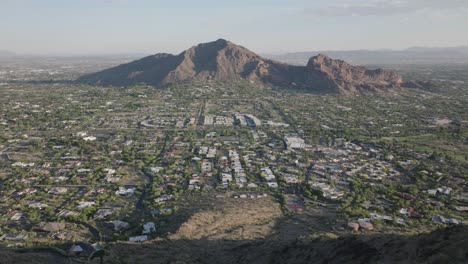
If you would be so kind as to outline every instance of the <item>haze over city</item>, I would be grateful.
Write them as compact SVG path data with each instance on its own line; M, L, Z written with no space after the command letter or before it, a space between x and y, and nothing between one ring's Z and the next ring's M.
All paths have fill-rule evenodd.
M332 0L322 1L292 0L288 1L276 0L228 1L206 0L195 1L105 0L84 0L80 1L64 0L1 0L0 7L0 34L2 38L0 49L18 53L41 54L78 54L133 53L179 52L192 44L222 38L228 39L261 53L277 53L318 50L391 49L402 49L415 46L444 47L468 45L468 35L465 28L468 23L468 2L461 0L352 0Z

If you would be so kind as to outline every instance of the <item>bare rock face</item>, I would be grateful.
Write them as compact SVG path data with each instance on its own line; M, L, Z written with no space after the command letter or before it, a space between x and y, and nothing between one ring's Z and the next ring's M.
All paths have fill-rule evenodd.
M243 79L260 86L301 87L328 93L351 94L369 91L381 91L394 87L399 87L402 82L401 77L393 72L379 69L375 70L369 70L363 67L352 66L341 60L334 60L323 55L319 55L311 58L306 66L294 66L264 58L245 48L234 44L224 39L220 39L216 41L197 45L177 55L165 54L158 54L96 73L80 77L76 82L94 85L101 85L128 86L142 83L158 87L181 83L214 81L225 82Z
M359 221L359 225L361 229L369 231L374 230L374 225L372 223L365 221Z
M348 222L347 224L347 228L352 231L358 231L359 229L359 224L355 222Z
M321 86L338 93L357 93L365 91L377 91L384 90L389 87L399 87L402 82L402 78L394 72L380 69L372 70L366 69L365 67L353 66L341 60L335 60L321 54L311 58L307 65L305 84Z
M168 75L164 80L162 84L169 84L196 80L201 82L210 80L225 81L240 79L245 79L253 82L259 84L263 83L264 79L268 77L272 68L271 61L266 60L247 49L222 39L215 41L215 42L200 44L185 51L181 55L183 58L182 62L172 71Z

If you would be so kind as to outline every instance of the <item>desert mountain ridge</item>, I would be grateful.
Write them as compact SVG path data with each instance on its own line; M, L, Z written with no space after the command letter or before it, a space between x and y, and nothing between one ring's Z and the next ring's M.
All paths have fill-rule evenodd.
M290 87L299 87L321 92L339 94L352 94L371 91L382 91L392 88L401 86L403 78L394 72L380 69L372 70L359 66L353 66L341 60L335 60L322 54L310 58L306 66L296 66L264 58L245 48L223 39L219 39L212 42L199 44L177 55L162 53L150 56L95 73L83 76L77 79L77 82L93 85L112 86L128 86L142 83L157 87L190 82L201 82L216 81L225 82L242 79L250 82L255 85L263 86Z

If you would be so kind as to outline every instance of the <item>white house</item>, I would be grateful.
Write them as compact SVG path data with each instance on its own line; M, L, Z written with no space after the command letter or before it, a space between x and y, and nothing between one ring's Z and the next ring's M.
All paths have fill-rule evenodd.
M143 230L142 234L149 234L156 231L155 223L153 222L149 222L143 225Z
M287 136L283 138L286 145L287 149L301 149L305 148L305 141L301 138L293 136Z

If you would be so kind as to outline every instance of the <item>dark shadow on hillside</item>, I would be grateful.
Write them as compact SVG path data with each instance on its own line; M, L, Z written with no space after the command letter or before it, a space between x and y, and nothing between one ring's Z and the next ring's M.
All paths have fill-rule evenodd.
M212 240L172 240L154 241L140 244L117 243L108 246L104 263L226 263L258 263L262 264L305 263L411 263L468 263L468 226L459 226L437 230L431 233L412 236L374 234L376 235L350 235L340 238L321 237L313 239L290 240L286 241L270 239L246 241ZM47 258L54 263L67 263L68 260L64 258L60 259L47 253L15 253L2 249L0 253L2 263L47 263ZM37 261L33 262L27 257L34 257ZM97 259L95 261L89 263L100 263Z

